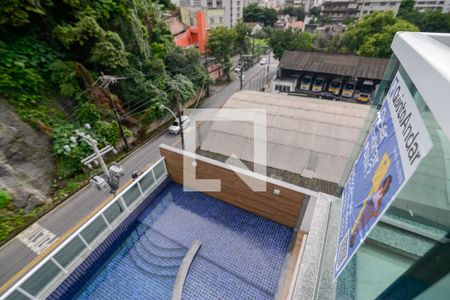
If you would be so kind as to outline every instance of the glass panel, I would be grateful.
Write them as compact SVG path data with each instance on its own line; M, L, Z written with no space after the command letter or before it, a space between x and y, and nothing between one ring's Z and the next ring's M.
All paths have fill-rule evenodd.
M380 221L373 230L338 280L338 286L336 299L365 299L379 297L383 299L414 298L422 293L421 297L428 299L438 299L440 294L448 295L450 279L444 276L450 272L448 244L447 244L450 228L450 140L437 122L425 101L404 69L400 65L399 70L414 99L416 105L433 142L433 147L423 160ZM395 68L385 74L385 86L379 92L380 98L391 85L392 75L396 72ZM425 281L418 280L425 278Z
M146 174L139 182L143 191L145 192L146 191L154 184L154 180L152 172L150 172Z
M18 291L16 289L13 293L8 296L5 300L29 300L29 298Z
M140 195L140 192L138 187L137 184L134 184L123 196L124 201L128 207L135 201L137 200Z
M90 244L106 229L107 225L101 216L99 216L81 232L82 237Z
M58 263L59 263L64 267L68 267L71 262L82 254L86 247L85 246L81 239L77 236L72 240L66 246L57 253L54 257Z
M161 178L165 173L165 171L164 160L161 160L154 168L153 170L156 178L157 180Z
M104 213L103 213L107 220L110 224L120 216L120 214L125 210L120 206L119 202L115 202L115 203L111 205L108 209L106 209Z
M35 273L27 280L21 285L24 290L34 296L39 296L39 293L45 289L55 278L57 276L62 272L52 261L48 261Z

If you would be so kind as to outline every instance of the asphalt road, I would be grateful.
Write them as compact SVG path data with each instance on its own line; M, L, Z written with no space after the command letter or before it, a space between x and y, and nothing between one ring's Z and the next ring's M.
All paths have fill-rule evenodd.
M109 197L109 193L102 193L92 186L88 185L63 203L36 222L40 225L39 229L41 233L47 235L49 240L48 246L64 234ZM17 273L23 269L34 265L36 262L37 253L31 250L30 244L27 245L16 237L0 248L0 296L13 282L9 281L12 278L18 279ZM153 164L160 157L158 145L163 144L173 145L178 144L180 137L170 134L166 131L145 144L131 154L120 163L125 171L125 175L121 181L121 186L129 181L133 172L145 169ZM204 100L200 107L205 108L220 108L231 95L238 91L240 85L239 80L235 80L221 91ZM252 83L263 68L268 67L257 64L245 73L245 84ZM276 68L276 62L272 60L270 68Z

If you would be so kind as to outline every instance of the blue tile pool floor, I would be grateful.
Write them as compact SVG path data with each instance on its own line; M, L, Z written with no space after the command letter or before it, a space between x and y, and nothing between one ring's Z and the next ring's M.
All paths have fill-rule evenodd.
M292 232L292 229L230 205L199 192L184 192L182 186L171 182L138 219L138 226L103 266L83 288L77 299L171 299L172 289L178 269L184 256L192 242L197 238L202 245L192 264L183 289L183 299L273 299L277 291L278 285Z

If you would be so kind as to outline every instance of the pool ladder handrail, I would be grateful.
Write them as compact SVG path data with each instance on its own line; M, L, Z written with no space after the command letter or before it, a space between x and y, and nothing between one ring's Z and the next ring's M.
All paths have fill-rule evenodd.
M185 280L189 271L191 265L197 253L201 246L200 240L194 240L186 254L178 271L175 281L172 296L172 300L182 300L182 293L184 285Z

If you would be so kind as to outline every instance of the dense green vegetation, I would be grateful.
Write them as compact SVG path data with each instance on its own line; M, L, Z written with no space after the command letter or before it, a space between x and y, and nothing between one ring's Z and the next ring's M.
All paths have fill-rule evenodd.
M299 33L289 30L269 30L270 34L269 43L273 50L275 57L279 58L285 50L315 50L331 52L356 53L363 56L382 57L388 58L391 53L390 45L397 31L419 31L418 27L411 23L402 19L394 17L391 11L386 12L376 12L363 17L349 24L344 34L334 34L318 33L312 34L305 32Z
M280 59L282 55L285 50L312 50L312 44L313 40L312 35L307 32L303 32L299 33L289 29L287 30L272 30L269 39L269 43L272 49L275 58Z
M394 37L396 32L401 31L419 31L419 29L414 25L402 19L396 18L390 10L385 12L379 12L370 14L350 24L345 32L343 36L342 45L343 49L351 51L363 56L385 57L389 57L391 53L390 46Z
M196 49L181 49L175 46L171 35L164 20L164 10L173 7L168 0L38 0L32 1L8 0L1 3L0 11L0 97L10 103L22 119L51 138L53 155L56 162L56 192L52 198L57 202L84 185L89 175L82 173L80 160L92 152L86 144L80 143L69 152L64 149L75 129L86 123L91 124L93 136L100 142L100 148L107 143L117 145L120 141L119 129L111 105L111 101L117 109L126 135L130 136L146 129L147 125L165 115L160 105L174 106L175 97L186 102L195 92L207 87L210 81L201 62L202 57ZM7 237L11 232L33 219L46 207L27 212L16 209L2 191L0 227L0 240ZM102 73L124 78L110 87L110 92L99 86L98 79Z
M12 198L10 194L7 191L0 189L0 209L5 207L11 202Z
M450 14L439 11L431 11L421 12L414 8L415 0L403 0L400 7L397 17L405 20L415 25L423 32L433 32L450 33Z
M244 6L243 14L243 18L244 22L258 22L264 24L264 26L273 26L273 24L277 21L278 13L275 9L270 8L262 7L257 4L252 4L245 7Z
M229 80L229 71L232 66L231 59L231 55L238 54L242 55L245 54L249 55L253 54L257 57L266 51L268 47L261 39L256 39L256 37L251 35L251 29L246 23L239 22L234 28L218 27L209 31L208 36L208 42L207 46L212 56L216 58L218 62L220 62ZM254 37L255 41L252 41Z
M168 82L177 74L183 74L192 84L196 91L209 82L200 61L202 56L194 49L184 50L176 48L162 16L164 7L149 0L140 1L130 0L90 0L86 1L68 0L23 1L12 0L4 3L0 9L1 38L0 45L0 94L10 102L22 118L36 128L50 134L54 143L53 148L57 161L57 175L60 179L72 176L80 171L80 158L89 153L89 149L82 145L68 153L62 148L76 127L84 123L90 123L96 136L102 144L109 143L114 145L119 142L118 126L111 111L108 92L92 84L102 73L127 77L112 88L113 100L121 115L123 124L131 128L146 122L150 122L163 115L159 104L170 105L173 95ZM160 1L168 6L170 1Z
M288 15L292 17L296 17L298 21L299 20L303 21L305 17L305 13L303 8L301 7L286 6L286 7L280 10L279 13L281 15Z

